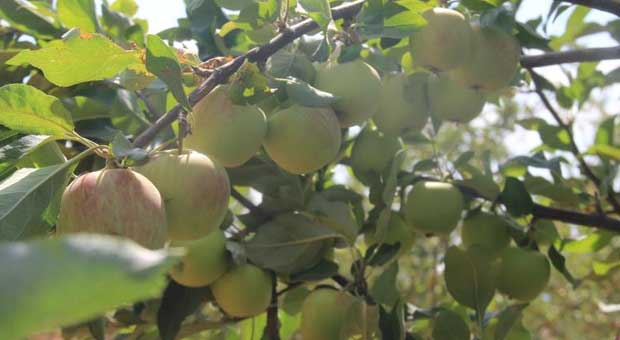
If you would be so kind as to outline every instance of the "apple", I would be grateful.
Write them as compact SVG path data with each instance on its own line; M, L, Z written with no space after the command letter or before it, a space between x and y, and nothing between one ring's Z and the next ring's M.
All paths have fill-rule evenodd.
M185 150L181 155L175 150L155 153L145 165L136 168L136 170L152 181L159 190L164 198L168 220L168 239L178 241L200 239L219 227L227 214L230 191L229 180L225 169L203 154L192 150Z
M426 234L443 235L448 234L454 230L461 218L463 207L463 197L459 189L453 185L449 183L429 181L420 181L415 184L407 197L404 210L406 219L413 227L416 230Z
M65 190L61 199L58 223L56 227L57 234L64 234L81 232L106 234L126 237L147 248L154 249L163 247L166 237L167 225L164 201L154 184L142 175L128 169L104 169L104 170L87 173L80 176L71 183Z
M203 98L193 107L193 111L188 118L191 125L191 134L185 138L185 146L205 154L225 167L235 167L244 163L254 156L259 149L267 133L267 125L265 113L259 107L251 105L235 105L230 98L227 87L220 85Z

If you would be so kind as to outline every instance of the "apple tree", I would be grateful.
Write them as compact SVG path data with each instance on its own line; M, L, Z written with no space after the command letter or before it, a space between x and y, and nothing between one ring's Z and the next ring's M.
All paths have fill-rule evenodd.
M609 60L620 59L620 46L588 47L601 34L614 43L620 42L620 4L613 0L555 0L544 15L525 21L518 14L534 0L355 0L184 0L187 16L165 31L152 32L134 0L97 1L91 0L3 0L0 7L0 339L298 339L309 340L376 339L494 340L612 338L610 327L585 327L594 300L617 299L620 217L618 170L620 143L617 110L619 68L609 68ZM549 31L565 19L565 29ZM578 310L570 304L576 299L584 305Z

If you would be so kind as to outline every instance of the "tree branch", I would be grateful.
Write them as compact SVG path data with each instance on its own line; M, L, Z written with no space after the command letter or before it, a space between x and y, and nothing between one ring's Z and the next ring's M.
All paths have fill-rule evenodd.
M620 2L616 0L563 0L563 2L566 2L587 7L598 10L607 12L615 15L620 17Z
M616 233L620 232L620 220L614 219L602 214L586 214L564 209L554 208L543 206L539 204L534 204L532 213L536 218L554 220L593 228L611 231Z
M567 132L569 139L571 152L577 160L583 173L591 182L595 184L598 190L602 183L602 182L594 173L590 166L586 162L576 144L573 132L571 126L563 121L559 114L551 104L549 100L543 91L541 84L543 78L537 73L531 69L527 69L531 75L535 87L535 91L540 98L544 105L551 114L561 128ZM607 200L616 213L620 215L620 204L617 200L613 188L608 188Z
M559 52L552 52L536 55L523 56L521 59L521 63L522 67L527 68L541 67L546 66L567 63L587 62L616 59L620 59L620 46L615 47L597 48L591 48Z
M256 62L263 61L291 42L305 34L310 32L315 29L319 28L318 24L311 19L306 19L279 34L268 43L260 47L251 50L245 54L237 57L232 61L216 69L211 76L189 95L189 101L192 106L205 96L216 86L223 83L235 72L239 69L245 60ZM134 147L144 147L164 128L172 123L178 116L182 109L180 105L176 105L136 138L134 142ZM332 16L334 20L353 16L359 12L364 2L363 0L356 1L337 6L332 9Z
M280 324L278 316L278 296L276 288L277 288L277 281L276 274L272 272L271 274L273 279L272 288L272 298L271 303L267 310L267 321L266 325L264 329L264 335L263 335L266 340L281 340L279 329L280 329Z

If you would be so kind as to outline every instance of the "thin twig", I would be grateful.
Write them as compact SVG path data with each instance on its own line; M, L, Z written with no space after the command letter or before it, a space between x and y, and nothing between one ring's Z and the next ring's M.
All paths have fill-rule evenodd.
M319 27L318 24L311 19L307 19L297 24L292 26L275 37L267 44L251 50L245 54L237 57L230 62L214 70L210 77L189 95L189 101L192 106L205 96L216 86L223 83L233 74L237 71L246 60L253 62L263 62L272 55L282 48L303 35ZM164 128L172 123L178 116L182 109L180 105L176 105L136 138L134 142L134 147L144 147ZM356 15L362 7L364 0L360 0L334 7L332 10L332 16L334 20Z
M546 66L568 63L589 62L616 59L620 59L620 46L614 46L616 47L596 48L591 48L568 51L552 52L536 55L530 55L521 57L521 65L525 68L543 67ZM618 5L620 9L620 2Z
M530 68L528 71L531 75L535 87L535 91L543 103L546 108L551 114L561 128L565 130L569 137L569 145L572 153L577 160L583 173L591 182L595 184L598 190L602 183L601 179L596 176L590 166L586 162L576 144L573 132L570 125L563 121L558 112L552 105L543 91L541 83L543 78L537 73ZM608 188L607 200L614 209L617 214L620 214L620 205L615 196L615 192L612 188Z
M277 281L276 274L272 272L272 297L270 305L267 310L267 321L266 325L264 329L264 338L268 340L281 340L279 329L280 329L280 324L278 316L278 296L276 288L277 288Z
M587 7L598 10L607 12L615 15L620 17L620 2L616 0L563 0L563 2L566 2Z

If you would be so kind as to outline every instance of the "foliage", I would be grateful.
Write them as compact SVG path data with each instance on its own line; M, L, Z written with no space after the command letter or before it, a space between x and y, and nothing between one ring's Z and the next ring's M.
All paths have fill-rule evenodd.
M580 44L594 34L607 33L619 43L620 13L602 1L579 7L583 1L554 2L546 15L522 23L514 15L529 1L507 0L357 0L185 0L187 16L165 31L149 34L148 20L136 17L139 8L133 0L104 1L98 9L94 0L0 1L0 272L0 338L12 339L60 329L65 338L214 339L292 339L300 333L315 334L311 319L327 321L335 340L349 333L363 339L459 339L470 335L476 339L559 339L610 338L618 325L608 313L617 312L619 255L620 209L617 175L620 158L619 119L601 100L620 79L620 69L606 70L600 61L617 57L619 47L588 49ZM157 153L190 145L219 173L217 179L204 182L203 173L194 170L188 180L182 159L150 179L168 204L165 225L178 220L193 236L156 252L139 247L123 229L122 209L99 208L120 225L116 236L56 235L62 193L76 175L114 168L148 169ZM170 267L183 270L184 247L218 226L227 238L218 247L222 265L210 286L187 287L169 278ZM347 298L336 321L303 304L315 292ZM517 279L526 280L530 267L521 254L531 256L543 270L539 284L515 301L505 290L518 291ZM523 153L504 141L516 131L539 143ZM569 83L555 81L537 67L578 62L561 68ZM448 199L429 190L424 196L411 189L429 182L451 190ZM445 50L434 42L456 25L463 30ZM598 9L616 15L606 23L585 20ZM208 249L192 250L193 264L207 264ZM567 24L558 36L547 32L564 17ZM187 40L196 41L197 52L178 47ZM202 197L214 192L219 206ZM593 125L592 141L581 134ZM450 7L430 16L428 9ZM439 53L446 62L432 66ZM217 217L209 217L210 208L217 208ZM438 226L419 225L437 220Z

